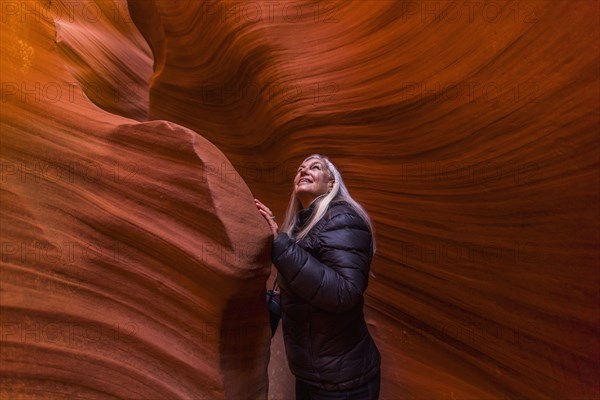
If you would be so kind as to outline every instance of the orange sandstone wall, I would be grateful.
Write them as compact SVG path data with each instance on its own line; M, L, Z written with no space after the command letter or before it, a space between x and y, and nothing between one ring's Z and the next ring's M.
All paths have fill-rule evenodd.
M196 132L168 121L145 121L148 105L148 81L152 68L151 52L130 19L125 3L99 2L62 3L32 2L2 2L2 115L1 266L0 397L4 399L58 398L196 399L267 398L269 331L264 304L264 285L269 273L270 234L252 202L252 194L238 174L225 179L205 173L209 164L230 164L221 151Z
M260 290L268 272L268 235L250 200L255 195L281 216L289 198L292 173L306 154L327 154L339 167L350 190L374 217L378 247L367 296L366 319L383 355L382 399L590 399L600 397L599 288L599 42L599 4L594 1L326 1L241 2L133 0L126 2L80 2L78 7L56 2L2 2L2 391L12 394L63 392L149 398L151 390L171 398L241 398L266 396L265 376L268 341L257 327L249 338L227 324L260 322ZM73 264L35 255L32 245L69 242L131 247L135 262L83 258ZM83 327L85 322L130 328L104 342L81 339L76 347L35 336L31 327L63 323ZM290 399L293 388L279 335L273 341L269 373L270 399ZM56 178L55 162L74 161L112 172L115 165L131 179L90 181L92 167L81 169L78 183ZM200 246L239 255L207 260L198 254ZM57 102L53 82L64 88Z
M129 1L132 17L154 52L155 64L150 87L149 118L169 119L200 132L222 150L255 193L281 216L287 203L293 171L306 154L326 153L340 168L352 192L375 218L379 248L367 297L369 324L383 353L383 398L449 399L516 398L590 399L599 395L598 290L598 86L599 50L598 3L583 1L406 2L392 1L243 3L147 1ZM272 398L289 398L291 390L279 339L275 340L271 371ZM216 165L212 173L225 176L231 171Z

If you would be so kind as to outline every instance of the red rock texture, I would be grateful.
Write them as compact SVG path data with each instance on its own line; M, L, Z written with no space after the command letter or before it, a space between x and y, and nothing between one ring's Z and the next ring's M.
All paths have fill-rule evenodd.
M41 14L46 4L30 2L24 4L40 18L21 19L4 11L2 29L2 267L1 398L92 398L187 399L266 398L270 334L264 303L264 285L270 271L270 233L254 206L251 192L237 173L224 178L209 173L211 165L231 165L220 150L194 131L167 121L136 122L147 113L147 81L151 71L150 51L132 23L119 23L107 17L94 22L82 17L84 8L74 10L73 21L58 16L62 9L49 9L55 21ZM122 88L134 91L132 97L116 96ZM128 19L127 7L118 7L124 20Z
M54 13L38 20L2 4L2 247L2 354L3 394L66 392L133 397L214 398L265 397L268 344L260 331L248 338L226 324L259 320L259 293L267 272L268 233L249 202L253 194L281 216L289 197L292 172L307 154L322 153L338 165L351 191L374 217L378 247L367 297L367 320L383 356L382 399L591 399L600 397L599 286L599 42L599 7L596 1L458 2L432 1L278 2L135 1L82 3L71 19L59 14L69 5L55 2L20 2L28 7L49 8ZM84 322L132 328L104 343L79 340L77 349L47 340L39 344L29 325L63 322L81 326ZM106 250L125 245L128 260L85 260L69 263L31 260L34 243L94 243ZM269 398L290 398L293 389L279 337L274 338L270 367ZM110 171L116 165L134 179L90 181L92 168L83 169L72 182L54 178L48 164L72 161ZM102 89L75 90L76 100L53 101L51 82L79 88L91 83ZM239 255L236 263L199 257L198 242ZM211 338L196 339L208 326ZM89 16L92 8L101 10L97 20ZM40 99L30 92L40 82ZM116 7L125 21L110 16ZM31 171L21 175L19 162Z

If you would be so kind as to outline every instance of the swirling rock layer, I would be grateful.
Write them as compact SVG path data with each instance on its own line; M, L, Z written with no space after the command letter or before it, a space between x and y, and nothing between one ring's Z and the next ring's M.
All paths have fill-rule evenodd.
M210 173L213 165L231 165L217 148L194 131L167 121L137 122L147 114L147 82L151 68L149 50L132 23L120 22L128 17L126 3L69 3L48 5L40 2L20 2L30 14L21 19L21 9L4 9L2 29L2 245L1 398L84 398L173 399L266 398L269 331L264 302L264 286L269 270L270 233L253 205L251 192L237 173L222 177ZM91 20L92 10L101 10L101 18ZM109 8L120 12L116 21Z
M598 265L598 104L598 3L583 1L480 2L408 1L304 2L187 2L131 0L132 17L152 49L155 61L149 101L149 118L168 119L205 133L227 156L254 192L281 216L287 203L293 171L307 154L323 153L339 166L353 194L374 216L379 246L367 299L369 325L383 353L382 398L454 399L511 398L552 398L587 399L599 396ZM283 355L276 341L271 374L272 398L291 398Z
M253 208L248 188L280 216L286 206L294 169L307 154L323 153L338 165L351 191L374 217L378 247L367 297L368 325L383 355L382 399L596 398L600 395L599 268L599 172L598 122L599 9L596 1L460 2L432 1L278 2L132 1L2 2L2 394L8 397L243 398L266 396L267 336L261 294L266 272L268 232ZM291 399L293 388L278 335L274 340L270 369L270 398Z

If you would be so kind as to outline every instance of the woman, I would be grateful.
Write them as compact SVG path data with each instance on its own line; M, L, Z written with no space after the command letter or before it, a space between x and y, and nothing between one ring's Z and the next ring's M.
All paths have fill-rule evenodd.
M303 161L295 176L293 190L284 221L280 231L271 210L255 198L256 206L267 221L273 233L272 260L278 271L278 282L281 292L282 324L286 353L290 369L296 378L296 399L353 399L378 399L380 384L380 354L368 331L363 315L363 294L367 287L370 264L375 250L372 224L364 209L350 196L337 169L327 158L319 155L311 155Z

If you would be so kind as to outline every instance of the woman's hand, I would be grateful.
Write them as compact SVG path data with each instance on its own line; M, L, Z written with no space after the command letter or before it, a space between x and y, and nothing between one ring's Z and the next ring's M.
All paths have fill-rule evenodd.
M269 225L270 228L273 234L274 238L277 236L278 232L278 226L276 222L275 221L275 217L271 211L271 210L258 200L254 198L255 204L256 206Z

